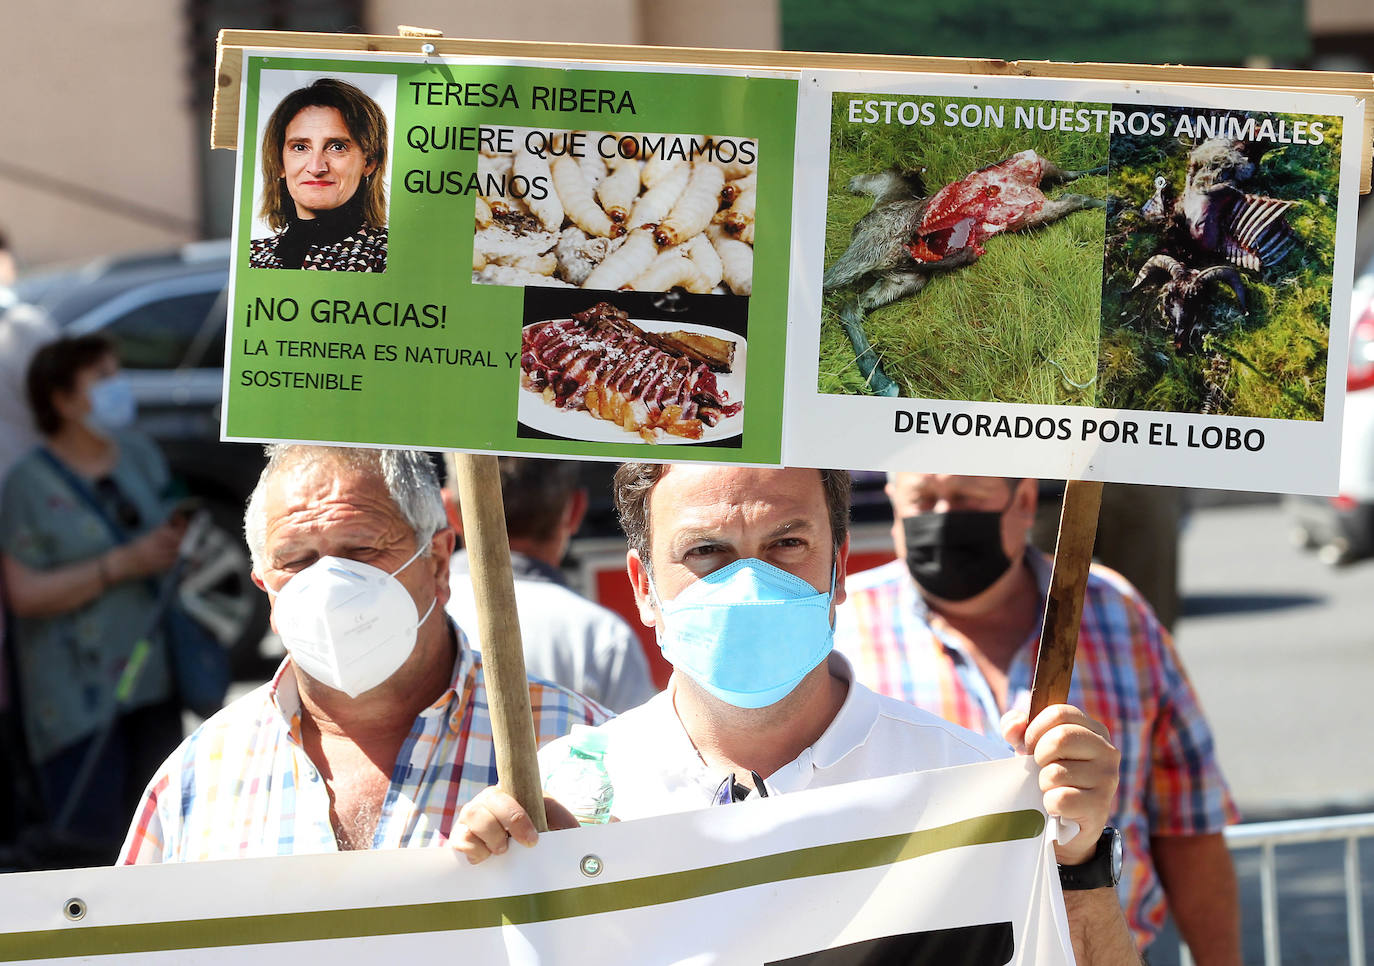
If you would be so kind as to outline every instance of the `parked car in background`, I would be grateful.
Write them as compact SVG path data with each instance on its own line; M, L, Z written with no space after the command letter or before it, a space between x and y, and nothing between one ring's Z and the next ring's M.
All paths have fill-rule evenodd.
M43 308L72 335L99 331L113 338L138 402L138 428L159 442L174 474L190 494L202 498L213 516L209 552L203 554L182 588L185 606L225 644L239 677L260 677L271 668L258 653L267 628L268 599L251 584L249 559L242 537L242 510L264 462L257 445L219 441L230 249L228 241L195 243L173 251L105 259L26 275L15 288L19 298ZM564 568L579 589L626 615L633 627L640 627L624 573L624 541L611 504L612 463L588 461L580 469L590 497L589 512ZM854 551L850 565L862 570L891 559L890 511L882 489L883 473L858 473L853 507ZM666 680L667 670L650 630L643 629L642 637L660 680Z
M228 241L197 243L169 252L99 260L72 267L62 267L25 276L14 288L18 297L47 311L68 334L102 333L113 339L138 403L137 427L159 442L179 487L204 501L213 523L182 588L182 602L228 649L236 672L247 677L263 673L257 650L267 627L268 600L251 582L249 559L242 536L242 512L263 462L260 446L220 442L219 437L230 245Z
M1316 550L1322 560L1331 565L1343 565L1374 556L1374 259L1370 260L1356 280L1352 297L1351 338L1344 408L1339 494L1330 498L1290 497L1286 502L1294 519L1294 540L1301 546Z

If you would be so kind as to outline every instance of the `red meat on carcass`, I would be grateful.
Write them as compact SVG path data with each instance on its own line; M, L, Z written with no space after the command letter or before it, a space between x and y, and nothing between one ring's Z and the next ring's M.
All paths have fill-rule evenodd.
M938 262L970 246L977 257L985 253L981 243L993 235L1016 228L1041 209L1047 199L1039 187L1045 168L1045 160L1032 150L1026 150L947 185L934 195L926 207L915 237L907 246L912 258L920 263Z

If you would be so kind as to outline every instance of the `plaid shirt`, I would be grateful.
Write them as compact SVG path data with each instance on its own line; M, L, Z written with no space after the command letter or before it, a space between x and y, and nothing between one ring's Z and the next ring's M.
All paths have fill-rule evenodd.
M1123 833L1125 852L1120 891L1132 932L1142 948L1152 940L1165 919L1165 898L1149 853L1149 836L1214 834L1239 817L1216 761L1212 735L1168 635L1138 593L1116 572L1094 565L1088 581L1069 703L1106 725L1122 755L1120 782L1111 820ZM852 660L857 679L877 691L908 702L975 731L998 737L1001 713L991 689L957 634L926 606L902 559L846 579L848 598L837 617L836 646ZM1009 667L1007 698L1012 707L1027 708L1039 627L1033 628ZM1042 611L1050 575L1050 559L1028 547L1027 559L1039 585Z
M301 743L301 701L288 659L270 681L211 717L176 750L150 782L124 845L120 864L205 860L338 851L326 785ZM397 758L371 848L401 848L445 845L460 807L498 779L480 654L462 645L450 688L416 718ZM611 714L589 699L549 683L531 679L529 689L538 745L568 733L573 724L599 724Z

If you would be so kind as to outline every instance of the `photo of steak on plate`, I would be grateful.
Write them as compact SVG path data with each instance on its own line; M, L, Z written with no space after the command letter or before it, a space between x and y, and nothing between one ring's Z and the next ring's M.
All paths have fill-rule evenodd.
M734 356L734 342L685 332L662 334L645 332L617 307L603 301L568 318L531 323L522 330L521 385L559 409L584 411L639 435L646 442L657 442L660 432L695 441L709 428L742 411L743 401L731 402L717 383L716 371L728 372Z

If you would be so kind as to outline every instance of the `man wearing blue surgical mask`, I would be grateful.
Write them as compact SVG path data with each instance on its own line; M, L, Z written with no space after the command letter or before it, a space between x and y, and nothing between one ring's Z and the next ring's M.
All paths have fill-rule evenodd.
M624 464L616 473L616 505L630 545L626 565L643 622L654 627L674 673L665 692L603 726L615 817L638 818L875 777L995 759L1009 754L1008 747L871 691L854 680L848 661L830 650L834 608L845 599L850 483L845 471L747 469L683 465ZM1056 705L1031 723L1014 722L1007 736L1036 755L1051 811L1080 824L1080 834L1056 850L1062 867L1096 866L1119 757L1100 726L1075 709ZM1071 931L1083 966L1118 966L1136 957L1112 889L1096 886L1066 894ZM453 842L473 863L506 851L510 839L532 846L537 838L528 818L510 797L493 787L463 808ZM553 742L540 756L546 768L566 753L566 742Z
M893 507L896 562L850 577L849 598L837 618L836 645L852 662L857 679L877 691L975 731L996 735L1005 712L1028 706L1033 667L1050 574L1050 560L1026 543L1036 512L1036 480L894 472L886 488ZM1240 959L1238 901L1234 871L1221 831L1236 814L1217 762L1211 733L1167 634L1137 591L1113 571L1094 565L1088 581L1069 702L1107 725L1122 754L1120 784L1110 824L1122 830L1125 858L1119 892L1137 944L1144 950L1162 925L1167 905L1199 966L1238 966Z
M847 473L810 470L730 470L677 466L648 469L657 478L643 503L645 540L632 537L626 564L643 623L655 627L666 656L676 668L667 693L705 768L695 775L699 790L713 791L729 773L748 788L754 772L780 786L806 787L813 776L797 752L813 747L835 718L848 694L848 681L832 672L829 660L834 603L843 600L847 556ZM655 811L693 807L689 797L650 786L617 788L616 813L624 818L636 814L635 797L644 795L646 808ZM734 629L726 617L713 622L705 611L714 598L727 605L732 587L739 603L771 597L787 603L767 605L762 616ZM622 522L636 514L638 501L630 494L643 483L622 470L617 479ZM718 575L745 566L752 568L754 580L712 584ZM758 679L723 680L740 664ZM721 635L694 648L683 642L715 630ZM757 708L750 692L767 690L769 702ZM751 619L758 603L737 608ZM778 576L779 572L795 581L789 589Z

